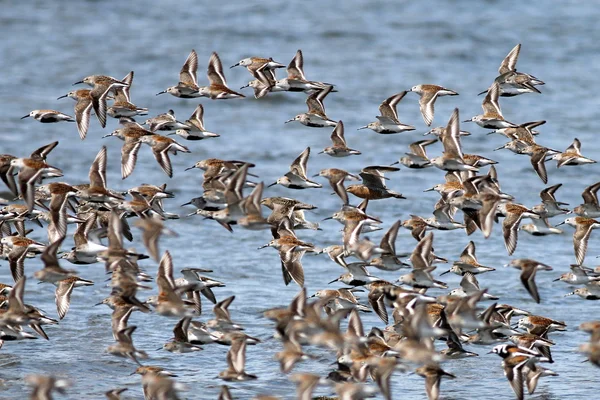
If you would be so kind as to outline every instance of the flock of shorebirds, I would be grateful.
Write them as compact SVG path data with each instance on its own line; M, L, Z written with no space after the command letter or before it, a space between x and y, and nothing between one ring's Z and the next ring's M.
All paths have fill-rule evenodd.
M385 175L400 170L396 166L366 166L357 174L331 167L311 176L307 166L311 150L308 146L273 184L292 189L323 188L316 178L326 178L340 201L341 209L330 217L344 225L340 244L320 248L297 237L297 230L318 228L318 224L306 220L304 212L317 207L289 197L263 197L264 183L250 182L252 163L238 160L204 159L187 169L203 169L202 194L185 204L197 207L190 217L212 219L231 232L235 225L252 230L270 230L274 238L263 246L278 250L284 284L296 283L301 289L288 306L267 310L263 316L274 321L275 335L283 343L276 357L284 374L290 373L298 362L314 358L306 348L319 347L335 356L336 366L326 377L308 373L292 373L288 378L297 384L297 398L310 399L317 387L328 387L342 399L360 399L377 395L391 400L391 386L409 369L424 377L427 398L438 399L441 380L456 377L440 367L444 360L478 356L472 349L479 345L500 357L504 373L518 400L535 391L539 379L558 375L542 365L552 362L550 333L567 330L565 323L530 313L523 308L502 303L479 284L477 276L495 270L478 262L472 240L445 272L462 276L460 287L434 298L429 289L448 289L448 285L434 276L435 264L449 261L434 253L434 230L464 230L468 236L479 230L488 239L500 217L508 256L516 250L519 230L538 236L563 233L548 221L557 216L575 213L561 223L573 226L574 264L556 280L580 287L569 293L588 300L600 299L600 270L583 266L592 229L600 227L599 182L589 185L582 194L584 203L570 211L555 196L561 183L542 190L540 204L529 208L501 189L494 160L463 152L462 141L471 134L460 129L459 111L455 108L446 126L429 130L434 138L414 142L397 163L411 169L437 168L445 172L445 181L429 189L441 195L431 216L394 221L378 244L367 239L365 233L381 230L382 220L367 213L368 201L405 198L387 187ZM60 322L27 302L25 265L40 254L43 267L32 275L37 281L55 284L57 319L66 318L73 289L95 284L64 265L102 263L111 277L104 304L112 309L113 342L105 351L135 364L146 399L177 399L184 388L166 368L142 363L149 355L134 345L135 326L127 325L132 312L152 313L175 319L174 338L163 346L166 351L181 353L201 351L201 345L216 343L228 346L227 367L218 376L226 382L258 379L245 369L246 345L260 345L261 340L246 333L228 311L235 297L217 299L212 289L226 284L204 275L213 271L189 267L176 273L170 253L158 250L161 235L178 236L167 225L180 216L167 212L162 203L174 195L165 186L144 184L122 192L110 189L106 177L107 147L100 148L89 170L89 183L59 182L64 172L53 164L54 141L27 155L0 155L0 176L15 198L0 211L2 257L8 260L14 284L0 284L0 346L19 346L15 341L49 337L43 328ZM172 178L171 154L191 151L170 136L192 141L220 137L204 128L202 104L184 123L177 120L172 109L140 124L133 119L149 111L132 103L133 70L123 80L97 74L78 81L93 88L74 90L63 96L75 99L74 118L56 110L33 110L27 116L44 123L75 121L81 139L85 139L93 112L103 128L108 116L120 119L120 128L107 135L122 139L121 170L123 180L133 172L141 147L148 145L161 169ZM596 162L582 155L578 138L563 152L537 144L538 129L545 121L514 124L503 118L499 98L539 92L542 81L515 68L521 47L517 44L502 62L498 75L485 94L482 113L467 120L510 140L500 148L529 156L533 170L547 184L546 161L555 160L558 167L577 166ZM334 85L305 78L302 53L299 49L287 68L287 78L277 80L276 70L287 67L270 58L247 57L231 67L245 67L255 78L248 83L257 99L278 91L307 93L307 111L287 120L311 127L330 127L332 144L321 152L335 158L362 154L346 145L343 122L328 118L323 101L335 90ZM197 78L198 54L192 50L180 71L178 83L158 93L183 98L235 99L245 96L228 87L218 53L211 54L207 69L208 86L199 86ZM390 135L416 129L400 121L396 107L409 91L418 94L422 119L430 127L434 119L434 105L439 97L459 94L441 86L422 84L383 100L376 121L359 128ZM301 258L308 252L326 255L345 272L329 283L339 282L341 286L307 295ZM542 302L534 279L537 271L552 271L552 266L530 259L512 259L507 265L520 270L520 281L535 303ZM33 386L32 399L50 399L53 392L64 393L72 383L67 378L32 374L25 381ZM600 321L584 322L579 328L592 334L589 342L579 347L591 363L600 366ZM415 250L402 255L395 250L399 228L407 228L416 240ZM141 232L146 255L127 248L123 239L132 240L131 221ZM359 314L363 312L374 312L386 326L365 331ZM48 244L28 238L32 225L47 226ZM155 278L145 273L137 261L149 258L160 264ZM393 282L372 275L369 269L406 272ZM214 305L213 318L201 323L202 295ZM73 249L60 250L70 225L75 225ZM441 156L429 158L425 147L439 141L444 148ZM142 302L138 296L155 280L159 293ZM120 399L123 387L105 392L108 399ZM219 399L233 399L228 385L223 385ZM458 209L464 217L460 222L454 219ZM359 301L359 292L366 293L366 302ZM358 206L350 205L356 197L362 201ZM264 217L263 205L272 211ZM256 399L277 398L266 394ZM446 343L442 351L435 343Z

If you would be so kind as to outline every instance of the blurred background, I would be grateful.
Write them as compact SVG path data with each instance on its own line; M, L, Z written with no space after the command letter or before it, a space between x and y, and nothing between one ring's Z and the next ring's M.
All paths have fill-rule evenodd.
M436 101L433 126L445 126L454 107L460 108L461 121L481 113L482 96L476 96L491 84L504 57L517 43L523 43L517 69L543 79L542 93L499 99L505 119L517 123L546 119L537 142L562 152L577 136L587 157L600 158L595 121L598 115L596 92L600 52L598 20L600 11L595 2L561 1L538 3L495 1L462 2L380 1L345 1L334 5L321 2L235 1L211 2L150 0L143 2L101 1L55 2L3 2L0 18L0 152L24 157L43 144L61 141L47 161L63 170L68 183L86 183L90 164L102 145L108 146L108 185L121 191L142 183L166 184L178 197L165 203L167 210L185 216L194 208L178 206L201 194L201 171L183 169L209 157L255 162L254 172L268 185L287 172L290 162L309 145L313 151L308 163L309 175L331 166L358 173L364 166L396 162L429 128L422 122L416 93L409 93L398 106L400 121L416 126L416 131L393 135L380 135L357 128L375 120L381 100L420 83L440 84L461 94ZM498 225L487 241L477 232L469 238L461 231L435 233L435 253L454 261L471 238L476 242L481 263L499 269L479 280L504 302L569 323L569 332L555 335L554 369L560 377L542 380L533 399L583 398L595 394L591 383L598 373L576 350L588 338L574 328L599 313L598 304L562 295L574 289L554 280L574 262L571 227L560 236L535 238L522 232L515 256L508 258ZM294 386L280 371L273 356L282 346L272 338L272 324L261 316L266 308L287 305L299 288L283 285L277 251L255 249L271 239L268 231L252 232L237 228L232 235L214 222L194 215L168 224L181 237L164 239L160 246L173 254L176 271L185 267L212 268L212 277L226 282L228 287L214 290L219 300L235 293L236 299L230 308L234 320L244 324L249 335L261 337L265 343L248 348L247 371L260 375L257 381L234 384L233 397L248 398L260 393L293 398ZM103 352L112 341L109 308L91 307L109 294L102 264L77 267L81 276L96 281L94 287L75 290L69 315L58 326L46 329L51 339L6 344L0 351L0 398L23 398L24 374L49 373L70 377L73 385L64 398L100 398L105 391L117 386L128 387L125 398L142 398L139 376L128 375L136 368L130 361L118 359ZM120 78L135 70L131 94L134 104L149 108L149 117L173 109L180 121L187 119L199 102L205 107L205 128L222 135L218 139L183 143L193 152L172 157L174 178L164 176L146 145L140 150L136 171L124 182L120 177L120 140L100 137L118 128L118 121L110 118L104 130L93 116L86 141L81 142L74 123L43 124L20 117L35 109L55 109L72 115L74 101L56 98L75 88L71 84L93 74L104 74ZM199 54L198 82L206 85L206 66L212 50L219 53L230 88L236 90L253 78L244 68L227 68L248 56L272 57L286 66L299 48L303 50L306 78L335 84L339 92L330 94L325 102L328 117L345 123L348 145L363 152L361 156L336 159L316 153L329 144L330 129L316 129L285 121L306 110L304 93L273 93L257 101L248 88L242 100L181 99L155 94L177 83L179 70L192 48ZM172 336L173 319L134 313L129 323L138 326L133 343L150 353L149 363L174 371L189 389L184 398L216 398L222 382L214 377L225 367L225 346L206 346L203 352L179 355L157 349ZM473 134L463 140L464 150L497 160L502 189L527 206L538 204L543 184L532 169L528 157L494 149L507 141L470 123L462 126ZM480 358L447 362L442 367L458 377L442 384L442 398L514 398L496 355L486 355L492 346L469 346ZM384 229L412 214L429 216L439 196L422 191L444 181L442 170L403 170L390 175L389 188L403 193L409 200L372 201L368 211L384 220ZM600 179L598 165L556 169L554 162L548 162L549 185L563 183L556 196L573 207L581 203L581 190ZM306 217L316 223L339 209L339 200L325 189L294 191L278 186L265 191L265 196L285 195L319 206ZM552 265L556 271L537 274L542 304L536 305L518 281L518 271L501 267L513 258L530 257ZM343 272L325 256L303 258L309 295ZM395 398L426 398L420 376L395 373L392 386ZM324 246L340 242L339 224L328 221L321 223L322 231L299 231L299 238ZM54 315L54 286L29 283L24 297ZM319 359L299 364L295 370L328 374L336 357L326 351L313 350ZM404 229L398 237L398 251L411 251L416 243ZM588 247L587 265L593 266L600 247L594 232ZM0 263L0 282L11 282L7 262ZM372 314L362 317L366 328L383 324ZM27 277L41 266L37 259L26 263ZM399 274L374 271L377 276L393 281ZM201 321L211 317L210 303L205 302ZM445 276L450 287L458 287L459 276ZM429 156L440 155L441 144L428 147ZM45 232L37 229L31 237L46 241ZM146 261L142 265L154 275L157 265ZM368 236L378 242L381 231Z

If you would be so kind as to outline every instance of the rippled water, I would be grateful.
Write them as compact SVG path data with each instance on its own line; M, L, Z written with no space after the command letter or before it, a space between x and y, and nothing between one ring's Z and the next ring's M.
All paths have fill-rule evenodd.
M1 152L24 156L46 142L61 141L48 160L65 171L65 179L72 183L86 182L89 165L102 144L109 146L108 182L112 188L126 189L142 183L167 184L178 196L165 207L184 216L193 210L178 205L200 194L200 173L183 169L198 160L210 157L245 160L256 163L254 171L268 184L287 171L288 165L307 145L313 148L308 172L334 166L357 172L366 165L394 163L427 129L420 118L416 94L408 94L399 107L400 119L417 127L413 133L385 136L354 129L373 120L381 99L419 83L436 83L456 90L461 96L437 100L434 125L444 125L454 107L460 107L462 120L480 113L481 97L475 96L495 78L499 62L516 43L523 43L518 69L544 79L543 94L500 99L505 117L516 122L546 119L538 142L561 151L577 136L582 142L584 155L600 158L595 122L598 112L594 89L600 68L597 20L600 12L592 1L550 2L546 5L491 1L467 2L348 1L330 8L317 2L287 3L266 0L256 4L239 1L212 3L181 1L171 6L159 1L133 2L108 1L54 2L4 2L0 16L0 102ZM154 115L172 108L182 120L192 112L198 102L153 94L176 83L178 70L192 47L200 55L200 82L211 50L217 51L226 67L249 55L270 56L286 65L299 47L303 50L307 77L337 84L339 91L325 100L329 117L345 121L348 144L364 155L339 160L315 153L328 144L330 131L282 122L305 110L304 95L295 93L272 94L262 100L200 101L205 106L205 125L223 136L216 140L186 143L193 153L172 157L176 177L168 180L144 146L133 176L122 182L119 175L120 141L100 138L118 125L113 119L103 131L93 118L87 140L81 143L73 124L40 124L30 119L18 120L32 109L53 108L70 113L74 104L70 99L54 100L85 76L98 73L121 77L134 69L133 100ZM283 285L277 253L271 249L255 250L270 239L268 231L252 232L239 229L232 235L213 222L197 217L168 222L181 237L163 239L162 248L171 250L177 270L186 267L213 268L213 277L226 282L228 287L215 290L218 299L235 294L231 315L265 343L248 348L247 371L260 375L257 381L234 384L233 396L246 399L263 392L291 399L295 389L273 359L281 344L272 338L272 324L261 316L264 309L288 303L299 288ZM51 339L6 344L0 352L0 398L23 398L23 375L38 373L69 376L74 384L65 398L98 398L111 387L129 387L126 398L142 398L139 376L130 376L134 364L103 352L112 341L109 309L92 306L108 294L102 265L79 266L80 275L96 282L94 287L75 289L69 314L59 326L46 329ZM531 257L554 266L555 272L539 273L537 280L543 304L535 305L519 282L517 270L501 268L508 261L499 225L490 239L484 241L479 231L473 235L481 262L499 269L478 279L505 302L569 323L569 332L553 334L556 378L543 379L533 399L585 398L593 396L596 370L575 349L588 338L575 326L598 315L599 304L563 295L573 289L552 281L574 261L570 227L563 235L539 239L522 234L514 257ZM138 326L133 341L152 356L149 362L173 371L189 388L187 398L216 398L221 381L214 378L225 366L226 346L207 346L198 354L174 355L157 349L170 338L175 319L134 313L129 322ZM482 355L470 360L449 361L442 366L458 378L442 383L442 398L513 398L497 356L485 354L490 347L469 347ZM538 192L545 187L535 175L526 157L491 150L505 143L501 136L487 136L481 128L468 126L473 135L462 142L466 151L496 159L503 189L528 206L539 203ZM371 203L369 212L384 219L384 228L412 214L428 215L438 195L421 191L443 181L443 173L434 169L414 171L404 169L390 178L389 187L405 194L410 200L384 200ZM600 179L598 165L557 169L549 164L549 184L563 183L557 198L574 206L580 203L582 188ZM265 195L288 195L320 206L307 218L318 221L334 212L340 203L327 189L298 191L277 187L266 190ZM319 290L343 271L324 257L304 257L308 292ZM436 232L436 254L455 260L469 240L462 232ZM396 373L393 380L394 398L426 398L420 376ZM54 314L54 287L29 281L24 299ZM323 231L299 231L300 238L325 246L340 241L338 223L322 222ZM320 359L297 365L296 370L326 374L335 356L313 349ZM240 87L252 77L239 68L224 71L232 88ZM397 244L399 251L411 250L416 242L402 229ZM593 233L586 259L591 266L600 248ZM6 261L1 263L0 282L11 282ZM374 315L363 315L365 327L382 325ZM39 260L26 262L27 276L40 267ZM45 232L37 229L31 237L45 241ZM459 277L448 276L449 286L458 287ZM394 280L398 275L376 271L379 276ZM440 145L430 146L429 154L440 154ZM146 261L143 265L153 274L157 266ZM210 317L209 305L205 303L203 320Z

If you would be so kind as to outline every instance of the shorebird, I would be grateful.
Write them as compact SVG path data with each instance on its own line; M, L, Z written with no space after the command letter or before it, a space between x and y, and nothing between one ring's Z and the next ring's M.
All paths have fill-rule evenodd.
M358 130L365 129L370 129L381 134L391 134L415 130L413 126L401 123L398 117L397 110L397 105L407 93L405 90L401 92L393 95L386 99L380 104L379 109L381 115L376 117L379 121L372 122L365 126L358 128Z
M118 88L127 87L129 84L109 76L101 75L91 75L78 82L74 83L74 85L84 83L93 87L89 93L91 98L94 111L103 129L106 125L107 103L107 98L110 93L114 94Z
M440 136L444 149L442 156L436 157L429 160L431 164L440 169L447 171L472 171L477 172L479 169L464 162L462 149L460 141L459 114L459 110L455 108L448 122L444 136Z
M278 184L293 189L322 188L321 184L314 182L307 178L307 164L310 153L310 147L307 147L292 163L290 166L290 171L286 173L283 177L276 179L278 180L267 187L270 187Z
M535 275L538 270L553 271L552 267L534 260L528 259L515 259L510 262L507 266L511 266L521 270L520 280L531 296L537 303L540 303L540 298L535 280Z
M121 128L115 130L109 134L103 136L103 138L114 136L124 141L121 151L121 171L122 179L126 179L134 170L137 160L137 156L142 143L139 139L143 136L154 134L151 131L144 129L141 125L130 119L122 118L120 120Z
M81 199L92 202L109 203L114 203L125 198L108 190L106 182L107 152L106 146L103 146L97 154L90 167L88 176L90 182L89 186L78 189L75 195Z
M145 143L149 145L156 160L163 171L171 178L173 175L172 165L169 157L169 153L176 155L178 151L186 153L190 153L190 150L169 137L155 134L141 136L138 140L142 143Z
M575 295L577 295L582 298L586 300L600 300L600 286L595 283L590 283L585 286L587 287L578 288L573 291L563 296L565 297Z
M474 296L472 295L481 296L481 300L498 300L499 297L488 294L487 292L481 293L481 289L478 281L476 277L473 273L469 272L465 272L460 282L460 288L454 289L450 291L449 296L463 297Z
M201 97L197 80L198 56L195 50L192 49L181 69L179 75L179 81L176 86L172 86L156 94L158 95L168 93L176 97L185 98L190 98Z
M283 79L275 81L270 89L272 92L283 91L289 91L296 92L301 91L305 92L314 91L319 91L327 88L327 86L334 86L326 83L315 81L310 81L306 79L303 68L303 52L299 49L287 67L287 77Z
M463 183L463 181L460 177L456 171L448 171L445 175L445 183L438 184L430 188L423 191L423 192L436 191L442 196L441 201L445 201L446 203L453 198L462 196L467 193L467 189Z
M433 217L425 218L423 219L426 224L430 227L434 229L441 230L452 230L465 228L465 225L455 221L454 218L454 214L457 208L446 203L442 204L437 203L436 208L433 213Z
M452 272L458 275L463 275L468 272L474 275L496 270L494 268L485 266L479 263L476 256L476 247L474 242L470 241L461 254L459 261L454 262L451 268L440 275Z
M400 158L400 160L392 164L392 166L400 163L409 168L419 169L424 168L431 167L432 165L428 157L427 156L425 147L437 142L437 139L432 139L428 140L421 140L410 144L409 147L410 151Z
M447 289L448 287L446 283L436 280L432 277L431 272L437 268L434 265L433 267L423 268L425 269L418 268L414 268L410 273L400 276L397 282L411 286L418 289L429 288L438 288Z
M128 86L116 88L115 93L113 98L114 102L107 110L107 114L114 118L129 117L133 117L139 115L146 115L149 109L147 108L138 107L131 102L130 91L133 79L134 73L132 70L128 75L123 78L122 82L126 83Z
M299 201L291 198L281 197L270 197L261 199L260 204L263 205L272 210L271 215L267 218L267 222L278 226L284 218L288 218L291 220L295 218L294 213L298 211L313 210L317 208L316 206Z
M600 281L600 276L596 276L589 273L587 269L581 265L575 264L571 264L570 267L571 272L565 273L558 278L553 281L562 281L568 284L573 285L588 284L588 283Z
M171 236L178 236L178 234L165 226L161 218L157 216L141 218L134 222L134 225L143 231L142 238L144 245L153 259L158 262L160 261L159 255L160 253L158 243L160 236L164 234Z
M275 72L272 70L265 70L266 64L261 67L251 72L255 79L249 82L245 85L239 88L241 90L247 87L251 87L254 91L254 96L257 100L265 96L275 88Z
M284 218L279 225L276 231L274 231L274 239L259 248L272 247L278 250L281 262L282 271L285 285L288 285L292 280L297 283L300 287L304 287L304 272L301 260L306 251L318 252L314 245L298 239L293 230L289 218Z
M369 266L373 266L379 269L387 271L395 271L404 267L409 267L409 265L400 261L396 252L396 248L395 244L397 237L398 231L401 225L402 221L398 219L390 228L382 238L379 248L384 251L377 257L369 261Z
M527 380L528 387L532 387L530 381L531 378L527 372L532 369L541 368L536 366L536 362L541 359L541 355L536 351L510 344L503 344L495 347L490 353L494 353L503 358L502 365L504 373L510 384L513 391L518 399L521 400L524 398L523 390L524 380Z
M52 392L56 392L63 395L66 394L66 389L71 386L71 382L66 379L53 376L35 375L27 375L24 380L28 385L33 387L33 390L29 398L35 400L52 399Z
M220 135L209 131L204 127L203 117L204 113L204 109L201 103L196 108L193 113L188 120L185 121L188 127L185 129L178 129L173 133L168 134L171 135L175 134L187 140L201 140L207 138L216 137L220 137Z
M338 123L328 118L325 112L325 108L323 102L326 96L333 90L333 86L329 85L324 88L314 92L307 97L306 103L308 107L308 111L305 113L297 115L293 118L285 122L286 123L297 121L306 126L311 127L317 127L321 128L326 126L335 127Z
M45 123L52 123L64 121L75 122L74 118L68 115L58 111L46 109L36 109L38 110L33 110L28 114L20 118L23 119L30 117L40 122Z
M96 216L92 214L89 215L84 223L80 223L73 236L75 246L70 253L64 253L60 258L66 258L71 262L77 264L89 264L97 262L99 253L108 249L106 246L102 245L96 231L94 229L96 222Z
M89 128L91 111L93 107L92 103L92 99L90 94L91 90L89 89L78 89L80 90L71 91L65 95L58 97L57 100L65 97L69 97L77 101L74 107L75 119L81 140L84 140L87 134Z
M121 400L121 394L128 390L128 388L115 388L105 392L105 397L106 395L107 400Z
M230 69L235 67L240 66L246 67L247 70L252 73L257 70L261 68L265 70L272 71L278 68L285 68L285 65L282 64L275 61L271 57L267 58L255 57L249 57L241 60L235 64L230 67Z
M424 366L417 368L416 373L424 378L425 378L425 387L427 396L429 400L437 400L439 397L440 386L442 377L453 379L457 377L441 369L440 365L434 364L429 364Z
M500 86L500 96L510 97L526 93L542 93L534 86L539 85L544 85L544 82L531 75L516 71L516 65L522 44L517 44L507 55L500 65L498 70L499 76L495 78L495 82L498 82ZM486 91L479 93L480 94L486 93Z
M349 263L346 266L347 272L343 273L337 278L327 283L331 284L335 282L341 282L347 285L352 286L364 286L374 282L381 281L381 278L371 275L366 268L369 263L360 261L361 262L357 262Z
M33 274L35 278L42 282L47 282L55 284L60 281L74 276L75 271L65 269L60 266L57 257L57 253L65 237L61 237L57 241L46 246L41 256L41 259L44 264L44 267Z
M163 345L163 349L173 353L180 353L178 354L193 352L202 350L202 348L196 344L191 343L188 336L188 331L191 321L191 317L183 317L175 326L173 330L174 336L172 340L168 342Z
M426 84L422 84L411 87L410 91L419 94L420 98L419 101L420 109L423 119L427 126L430 126L433 120L434 114L434 104L438 97L449 95L451 96L458 95L458 93L449 89L436 85Z
M246 335L240 332L234 336L229 350L227 354L227 361L228 367L219 373L219 378L220 378L226 381L243 381L257 379L256 375L245 373L246 351Z
M383 173L399 171L400 168L383 166L370 166L363 168L359 174L362 180L362 184L354 184L347 187L346 191L359 198L372 200L389 198L406 199L403 195L387 188L384 181L385 177Z
M199 96L207 97L214 100L217 99L222 99L241 98L246 97L242 94L231 90L228 86L224 75L221 61L217 53L213 52L209 60L207 74L209 82L209 86L199 87L198 92Z
M506 215L502 225L505 245L509 255L512 255L516 249L518 238L518 231L520 223L523 218L540 219L541 217L535 212L522 205L510 202L506 203L502 203L497 206L499 211Z
M61 320L65 317L69 309L70 305L70 301L72 292L75 287L89 286L94 285L94 282L89 280L84 279L77 276L71 276L53 283L56 285L55 296L55 301L59 318Z
M355 180L360 180L360 177L343 170L335 168L329 168L320 171L319 174L314 175L313 177L321 176L327 178L334 193L338 195L343 202L343 205L348 205L349 201L344 182L346 179Z
M519 230L522 230L534 236L544 236L552 234L562 234L563 231L551 225L550 224L547 217L543 217L538 219L533 218L532 223L524 224L519 227Z
M562 185L561 183L555 185L548 187L544 189L540 192L540 197L542 200L542 204L533 207L532 210L538 212L542 217L547 218L552 218L552 217L564 214L569 214L572 212L569 210L561 207L569 204L557 201L554 194Z
M338 121L338 122L331 135L332 146L327 147L322 151L318 153L320 154L324 153L333 157L344 157L352 155L359 155L362 153L360 151L348 148L346 142L344 135L344 126L342 121Z
M560 168L562 166L569 166L596 163L596 161L581 155L581 143L576 137L573 142L563 153L555 154L550 158L557 161L557 168Z
M24 277L24 262L28 252L32 252L34 251L38 253L45 251L46 246L41 243L25 237L19 236L5 236L0 239L0 244L8 249L6 256L9 262L9 267L14 281L17 282Z
M577 264L582 265L584 261L587 250L588 243L592 230L595 229L600 228L600 221L590 218L577 216L565 219L565 220L557 225L567 224L575 228L575 231L573 235L573 240L575 256L577 261Z
M20 169L17 178L19 185L19 191L26 202L28 207L28 211L32 212L34 206L35 188L36 183L39 183L43 178L62 177L63 174L61 170L46 163L45 160L47 155L52 149L58 145L58 142L53 142L33 152L29 158L19 158L15 157L10 159L10 165L6 173L9 188L16 196L18 193L13 172L16 169Z
M133 342L131 335L136 330L137 326L130 326L118 332L116 341L117 343L108 347L107 352L113 355L130 359L140 366L143 366L137 359L144 359L148 357L147 353L145 351L139 350L134 347Z
M159 294L156 303L156 312L161 315L172 317L180 317L193 316L193 312L186 305L181 299L173 277L173 262L172 257L169 251L166 251L160 261L157 273L156 282L159 289Z
M485 129L494 129L494 130L512 127L516 127L516 125L505 120L503 116L498 102L499 90L499 86L498 82L494 82L488 91L486 96L483 101L482 106L484 113L480 115L475 116L468 120L463 121L466 122L473 122Z
M165 113L160 114L152 118L147 119L143 124L148 126L151 132L162 131L174 131L180 129L188 129L188 125L178 121L175 116L175 112L171 109L170 109Z
M600 181L585 188L582 193L582 197L584 201L584 203L574 208L573 212L579 216L592 218L596 218L600 217L600 206L598 200L597 193L600 188Z

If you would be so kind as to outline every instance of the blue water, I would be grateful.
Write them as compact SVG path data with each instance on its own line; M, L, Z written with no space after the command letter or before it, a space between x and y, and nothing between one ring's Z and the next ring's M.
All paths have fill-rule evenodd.
M326 7L319 2L283 3L267 0L259 2L135 2L108 1L54 2L4 2L0 16L0 134L2 141L0 152L24 156L43 144L60 140L48 162L64 170L66 182L85 183L89 166L102 144L108 146L108 186L124 190L142 183L166 184L178 197L166 203L167 210L184 215L193 210L178 206L201 193L199 170L183 171L195 161L211 157L245 160L256 164L254 171L267 185L286 172L290 163L307 145L314 149L308 165L310 175L333 166L356 172L368 165L393 163L427 130L420 116L416 94L409 93L397 108L402 121L416 126L415 132L388 136L354 129L372 122L382 99L420 83L434 83L456 90L461 96L440 98L436 104L434 126L444 125L454 108L459 106L462 120L481 113L481 97L475 96L494 80L499 63L515 44L523 43L517 67L546 81L541 93L500 99L505 118L516 123L545 119L538 143L563 151L575 137L581 139L583 155L600 159L600 143L596 138L597 103L594 90L600 71L599 10L593 1L551 1L543 5L493 1L467 2L349 1ZM575 329L582 322L598 316L599 304L563 295L574 289L553 280L575 263L569 226L563 235L538 239L522 233L514 257L507 257L499 225L491 237L485 241L479 231L469 238L460 232L435 232L435 253L455 260L471 238L477 243L480 262L498 269L480 278L479 283L506 302L538 314L567 321L568 332L552 334L555 377L541 379L535 399L592 398L598 371L576 349L588 337ZM299 287L283 285L277 252L255 249L270 240L269 231L251 232L239 229L232 235L213 222L196 216L168 222L181 237L163 239L161 248L171 250L177 270L186 267L212 268L211 276L227 283L227 287L214 290L218 300L235 294L231 317L265 342L247 349L247 372L260 375L257 381L233 384L233 395L238 399L266 393L293 399L295 386L281 373L273 355L282 348L261 311L271 307L287 305ZM109 308L92 307L109 293L102 264L78 267L81 276L96 281L95 286L75 289L69 313L59 326L46 328L50 339L5 344L0 353L0 398L24 398L24 375L50 373L70 378L73 385L62 399L100 398L105 391L118 386L130 388L124 398L142 398L139 376L130 376L134 363L104 353L112 342ZM73 101L55 99L73 89L71 84L92 73L123 77L132 69L135 73L131 99L139 106L148 107L152 116L172 108L180 119L186 119L200 101L205 107L205 127L222 135L220 139L185 143L193 152L172 157L175 176L169 180L157 166L147 147L142 147L135 172L125 181L120 180L120 140L100 138L119 126L112 118L103 131L93 116L87 139L81 143L74 124L41 124L31 119L18 119L33 109L50 108L72 113ZM258 101L253 98L227 101L185 100L155 93L177 83L178 71L192 48L200 54L199 82L207 82L204 73L211 51L219 52L230 86L235 90L252 78L244 69L227 69L245 56L267 56L287 65L299 47L304 52L306 77L336 84L339 91L325 100L328 116L345 121L347 144L364 154L340 160L316 153L329 144L330 130L282 123L305 110L304 94L276 93ZM157 349L172 336L173 319L134 312L129 324L138 326L133 343L150 354L149 363L174 371L189 389L182 398L216 398L221 381L214 378L225 367L226 347L213 344L200 353L177 355ZM458 377L442 383L442 399L514 398L496 355L485 354L492 346L469 346L480 358L445 362L442 367ZM464 151L496 159L502 188L528 207L539 203L538 192L545 187L533 171L527 157L492 150L506 142L499 136L487 136L482 128L464 125L474 135L463 140ZM443 181L443 172L436 170L403 170L390 176L389 188L402 192L409 200L383 200L370 203L369 212L383 219L385 228L410 214L429 215L438 196L421 191ZM598 165L557 168L548 162L549 184L564 183L556 197L574 206L581 202L580 191L600 178ZM553 266L556 271L537 274L542 303L537 306L519 283L517 270L503 268L512 258L530 257ZM319 206L306 217L318 222L339 208L339 201L327 189L295 191L276 186L265 191L265 196L285 194ZM306 256L303 260L309 294L344 272L325 257ZM422 378L398 372L393 377L394 398L426 399ZM27 283L25 300L55 315L54 286ZM340 242L338 223L322 222L323 231L299 231L299 237L322 246ZM298 364L295 370L327 374L335 356L322 350L306 348L319 359ZM398 251L409 251L416 245L409 232L402 229L397 242ZM586 265L592 266L600 249L595 232L590 239ZM363 315L364 327L383 326L375 315ZM26 261L27 277L41 267L38 259ZM6 262L1 263L0 282L12 282ZM458 287L459 277L445 276L450 287ZM201 320L211 319L210 305L206 302ZM37 229L31 237L46 241L45 231ZM386 279L397 279L397 273L373 272ZM430 155L440 154L440 144L427 148ZM156 264L145 261L143 267L155 274ZM142 248L137 236L133 246Z

